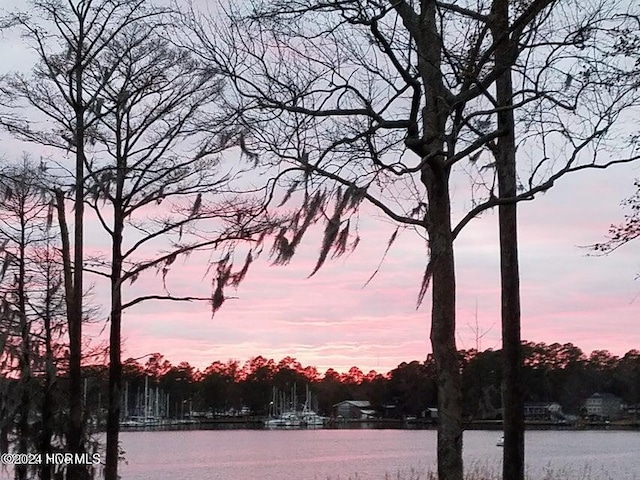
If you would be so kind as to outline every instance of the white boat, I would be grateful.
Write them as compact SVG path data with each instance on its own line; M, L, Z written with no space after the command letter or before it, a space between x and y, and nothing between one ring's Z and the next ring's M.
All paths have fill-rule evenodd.
M128 420L124 420L120 422L120 426L123 427L134 427L132 428L140 427L144 427L145 425L143 421L142 421L130 419Z
M279 418L269 418L271 419L267 419L264 421L264 425L268 428L275 428L283 426L283 421Z
M308 427L314 427L323 426L325 422L326 418L320 415L312 409L314 404L315 403L317 409L317 398L315 402L314 402L312 394L308 385L306 385L306 398L304 406L302 412L300 413L300 417L302 421L302 424Z
M280 416L268 419L264 422L266 427L273 428L283 428L300 427L303 423L301 418L294 412L283 412Z
M500 447L504 447L504 435L502 435L499 439L496 444L496 446Z
M120 424L122 427L126 427L141 428L148 427L159 426L165 423L164 419L153 417L133 416L125 420L121 421Z
M274 387L272 400L270 406L270 417L264 421L264 425L268 428L283 428L318 427L323 426L325 422L325 418L311 409L312 401L312 396L307 384L306 400L302 411L297 410L297 396L295 384L292 390L292 396L288 398L282 394Z
M302 424L300 417L294 412L286 412L282 414L281 418L284 422L284 426L287 427L298 427Z
M326 418L320 415L313 411L303 411L301 414L301 420L303 424L309 427L322 426L324 425Z

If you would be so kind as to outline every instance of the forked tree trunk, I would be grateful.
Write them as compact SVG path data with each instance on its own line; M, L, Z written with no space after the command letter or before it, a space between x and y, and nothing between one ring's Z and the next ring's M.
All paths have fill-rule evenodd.
M504 441L503 456L503 480L524 480L524 409L521 385L522 356L521 351L521 324L517 224L517 205L512 203L499 206L499 231L500 253L503 379L502 389ZM496 80L496 99L500 110L498 114L498 129L506 132L498 139L495 153L499 192L499 198L513 198L517 195L515 128L512 106L513 87L512 82L511 63L515 58L509 37L509 0L496 0L493 4L494 23L492 30L497 46L495 53L497 70L504 70Z
M67 448L73 448L82 450L83 444L81 382L80 356L81 340L81 330L78 332L76 307L74 299L75 294L73 270L71 260L70 234L66 217L64 193L58 189L55 193L56 199L56 205L60 230L61 249L67 318L69 332L70 358L69 374L70 390L69 406L71 419L67 428ZM68 471L68 480L82 480L87 470L80 466L72 467ZM72 371L72 359L76 363ZM77 391L77 398L73 398L73 393ZM70 387L74 387L73 392Z

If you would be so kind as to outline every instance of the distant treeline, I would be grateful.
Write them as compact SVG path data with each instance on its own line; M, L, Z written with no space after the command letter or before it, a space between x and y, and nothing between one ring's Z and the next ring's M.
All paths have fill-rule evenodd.
M319 411L330 416L333 405L344 400L368 400L373 408L392 416L421 415L427 408L436 406L436 367L431 355L423 361L403 362L388 373L364 372L355 366L345 373L339 373L331 368L322 374L314 366L304 366L294 358L286 357L278 362L258 355L242 364L236 360L215 361L201 372L186 362L173 365L157 352L142 363L131 358L123 363L123 374L128 396L128 412L133 412L145 391L168 398L169 416L185 415L188 410L224 415L241 413L260 416L268 415L274 388L289 395L295 384L299 403L304 404L307 384ZM640 351L633 349L620 358L605 350L593 351L589 356L572 344L551 344L524 342L525 366L523 384L526 402L559 402L566 413L579 414L586 398L596 392L608 392L620 397L629 405L640 404ZM465 412L468 418L497 418L501 404L501 351L489 349L481 352L472 349L460 351ZM92 365L84 368L86 400L89 413L103 407L107 394L107 365Z

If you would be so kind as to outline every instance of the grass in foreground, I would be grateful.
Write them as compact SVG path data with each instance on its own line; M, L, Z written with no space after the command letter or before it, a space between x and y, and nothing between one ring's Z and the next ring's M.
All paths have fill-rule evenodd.
M536 474L526 474L526 480L617 480L602 469L598 470L594 470L587 465L579 468L570 467L555 469L550 466L546 467ZM476 463L466 470L465 480L502 480L502 473L499 467L480 463ZM397 472L394 474L386 473L382 479L374 479L377 480L438 480L437 474L431 470L422 470L414 468ZM363 477L357 473L344 477L327 477L327 480L374 480L369 477ZM640 476L634 476L633 480L640 480Z

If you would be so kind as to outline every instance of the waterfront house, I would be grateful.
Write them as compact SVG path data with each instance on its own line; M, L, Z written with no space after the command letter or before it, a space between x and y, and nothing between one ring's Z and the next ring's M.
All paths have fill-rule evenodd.
M622 407L622 399L610 393L593 393L585 402L584 409L588 417L604 420L612 420L616 419L621 415Z
M563 417L561 404L555 402L531 402L524 405L524 412L526 420L548 421L561 419Z

